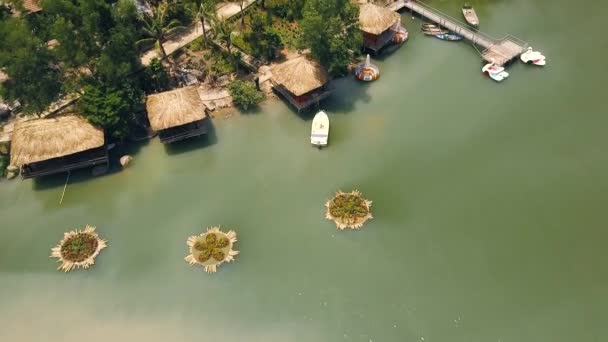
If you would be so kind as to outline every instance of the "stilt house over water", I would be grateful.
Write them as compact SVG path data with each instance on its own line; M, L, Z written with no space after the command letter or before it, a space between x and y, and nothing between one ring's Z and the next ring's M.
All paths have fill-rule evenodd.
M384 7L368 3L360 5L359 20L364 41L364 47L375 53L377 53L384 47L391 43L395 35L399 30L401 26L400 15Z
M84 118L76 114L69 114L53 118L38 119L17 123L14 129L11 145L11 164L21 168L21 175L24 179L44 176L99 165L109 167L109 160L105 142L103 130L92 125Z
M147 96L146 103L148 118L152 129L158 132L161 142L166 143L170 143L181 140L202 135L208 132L207 120L207 116L204 105L198 93L196 86L190 86Z
M271 81L274 90L280 94L292 105L296 108L298 112L311 106L317 103L331 95L332 89L329 83L329 76L325 69L316 61L306 56L301 56L276 65L271 69L272 75Z

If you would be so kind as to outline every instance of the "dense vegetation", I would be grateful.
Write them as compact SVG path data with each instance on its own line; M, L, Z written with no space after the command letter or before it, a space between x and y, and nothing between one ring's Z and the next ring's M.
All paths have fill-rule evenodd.
M229 90L233 100L233 102L239 109L247 110L255 106L260 102L265 99L265 94L257 90L255 85L252 82L237 80L230 83Z
M348 65L353 58L353 51L358 51L362 44L362 38L358 23L359 8L349 0L306 0L303 10L303 17L301 25L303 44L311 49L312 55L316 58L326 67L331 75L338 76L346 74Z
M166 53L159 42L195 21L211 26L214 39L223 43L229 52L210 57L218 63L208 63L207 75L238 71L239 52L233 48L235 44L246 52L266 61L273 60L284 46L293 49L307 49L335 76L344 75L354 55L361 48L361 36L358 29L358 7L349 0L263 0L259 6L232 20L218 20L214 9L219 0L149 0L155 8L152 14L138 13L133 0L41 0L42 12L28 15L19 0L9 0L0 5L0 68L10 78L0 85L0 97L8 102L19 101L25 113L37 113L44 110L61 96L76 92L83 94L79 110L90 122L105 129L109 138L122 139L128 136L133 122L142 111L143 94L169 90L174 84L160 61L154 61L145 72L140 72L140 46L159 47L162 58ZM236 82L229 88L235 97L235 104L244 109L252 107L264 98L251 83ZM207 40L201 39L200 44L206 48ZM243 7L243 0L234 0L239 6Z

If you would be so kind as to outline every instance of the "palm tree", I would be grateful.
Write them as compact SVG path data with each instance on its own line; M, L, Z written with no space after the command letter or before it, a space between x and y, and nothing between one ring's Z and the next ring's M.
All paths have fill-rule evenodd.
M233 2L237 2L240 7L241 21L241 25L244 26L244 8L245 0L232 0Z
M231 59L234 64L234 56L232 52L232 32L234 31L235 25L234 23L230 23L229 21L216 18L212 23L212 26L217 38L220 42L224 43L226 47Z
M195 4L194 13L194 17L200 20L202 26L203 34L203 41L206 47L207 41L206 22L211 22L216 19L216 15L215 0L202 0L199 4Z
M161 52L162 59L166 59L167 54L162 43L165 39L166 36L185 28L178 19L174 19L167 22L168 6L166 2L162 2L155 10L152 16L146 14L141 18L143 23L142 32L147 37L136 42L137 45L141 45L151 43L153 42L158 44Z

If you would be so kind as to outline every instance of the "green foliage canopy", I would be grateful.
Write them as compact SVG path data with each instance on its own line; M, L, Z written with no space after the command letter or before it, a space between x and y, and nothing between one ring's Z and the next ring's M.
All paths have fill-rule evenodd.
M340 76L346 74L348 65L352 58L355 51L359 51L362 43L362 37L358 23L359 7L348 0L307 0L303 9L303 18L300 24L302 32L302 38L304 45L310 48L312 55L322 63L327 68L329 73L334 76Z
M110 86L101 84L90 85L84 88L84 94L79 102L80 111L87 119L91 124L104 128L108 136L112 138L121 140L128 136L130 129L130 124L135 121L136 113L140 112L143 101L143 95L140 90L127 83L126 85L119 87Z
M57 61L47 48L45 43L33 35L26 22L18 18L13 17L0 21L0 68L10 76L9 80L0 85L0 96L10 101L19 100L23 107L24 112L38 112L43 110L56 99L61 89L61 74L57 66Z
M257 90L255 85L251 82L236 80L230 84L229 89L234 104L239 108L243 110L247 110L255 106L265 99L265 94Z

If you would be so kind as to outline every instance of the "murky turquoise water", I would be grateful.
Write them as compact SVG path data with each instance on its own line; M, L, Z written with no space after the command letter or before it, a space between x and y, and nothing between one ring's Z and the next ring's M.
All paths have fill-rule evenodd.
M64 178L0 183L0 341L362 341L537 342L606 341L608 313L607 230L608 176L604 68L608 45L602 31L607 4L596 1L576 5L564 0L474 2L485 30L497 36L509 32L525 39L548 56L549 65L542 70L515 63L509 70L511 78L498 85L480 75L481 63L474 49L464 43L445 42L421 36L407 12L403 21L412 34L408 44L377 61L383 72L381 80L364 85L349 78L338 82L338 91L324 107L332 117L331 146L321 152L308 146L310 119L297 116L281 102L266 103L258 113L214 121L216 138L210 142L167 149L156 140L134 148L135 164L125 171L92 180L83 174L73 175L63 205L59 205ZM184 263L186 237L218 223L239 233L237 262L223 266L217 274L209 275ZM65 230L93 223L110 243L92 270L61 274L48 255ZM323 217L323 203L336 189L359 189L373 201L374 219L360 232L339 232ZM434 3L458 17L459 2Z

